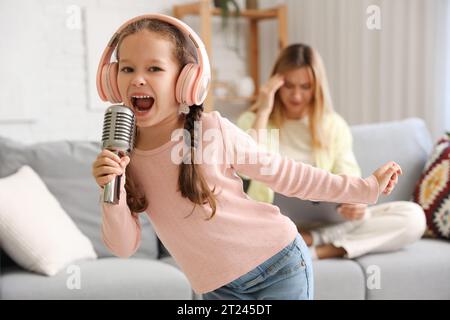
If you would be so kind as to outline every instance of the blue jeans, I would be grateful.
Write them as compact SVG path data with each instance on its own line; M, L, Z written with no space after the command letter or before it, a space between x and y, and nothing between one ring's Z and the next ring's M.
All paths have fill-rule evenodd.
M246 274L231 282L213 291L203 294L203 300L261 300L265 299L278 300L313 300L313 278L312 263L309 250L299 233L293 242L276 254Z

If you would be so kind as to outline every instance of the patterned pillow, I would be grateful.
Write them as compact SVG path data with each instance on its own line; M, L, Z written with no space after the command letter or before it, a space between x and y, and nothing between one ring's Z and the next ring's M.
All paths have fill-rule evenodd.
M413 196L414 201L421 205L425 212L427 223L427 229L424 236L436 238L450 239L450 132L438 140L429 159L426 164L423 172L415 188Z

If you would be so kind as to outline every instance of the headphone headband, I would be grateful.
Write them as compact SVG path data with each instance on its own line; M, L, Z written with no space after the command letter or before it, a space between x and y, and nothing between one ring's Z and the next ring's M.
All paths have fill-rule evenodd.
M101 57L97 72L96 80L97 90L101 99L104 101L110 100L102 87L102 70L105 65L110 63L111 57L118 43L122 31L129 25L137 21L145 19L154 19L166 22L176 27L187 38L192 42L196 50L199 70L199 81L204 83L199 85L204 85L205 89L200 98L194 99L196 104L202 103L206 97L207 90L211 76L209 60L204 44L198 35L184 22L176 18L161 14L147 14L138 16L127 21L121 25L111 38Z

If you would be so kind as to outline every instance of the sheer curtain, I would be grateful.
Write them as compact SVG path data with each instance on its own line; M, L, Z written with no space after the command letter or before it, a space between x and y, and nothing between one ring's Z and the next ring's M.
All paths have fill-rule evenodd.
M450 69L449 65L450 55L450 5L448 0L337 0L286 0L289 9L288 14L289 37L290 43L303 42L311 45L318 49L324 59L330 83L335 109L351 124L396 120L408 117L419 117L425 120L434 138L442 133L445 129L450 130L450 98L449 87ZM367 22L375 17L372 8L379 9L379 29L369 29Z

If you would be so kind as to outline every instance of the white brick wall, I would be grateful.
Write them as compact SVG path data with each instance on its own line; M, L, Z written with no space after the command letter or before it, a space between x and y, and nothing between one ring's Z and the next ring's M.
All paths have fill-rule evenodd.
M174 3L192 2L181 0L158 1L152 0L71 0L0 0L0 33L1 37L0 64L0 136L10 137L26 143L62 139L80 139L99 140L103 118L103 110L93 105L92 101L99 103L95 89L93 78L97 67L97 57L113 31L128 18L147 12L159 12L170 14ZM246 74L245 62L236 57L235 53L228 49L223 39L219 18L215 18L213 46L214 61L220 61L220 65L216 65L220 79L232 79ZM66 12L72 4L82 8L83 16L81 28L76 28L76 20L71 12ZM184 20L197 31L199 25L198 18L190 16ZM232 106L222 106L223 114L233 113ZM270 63L262 63L263 68L262 73L265 78ZM263 5L271 5L272 0L262 1ZM242 29L246 32L243 24Z

